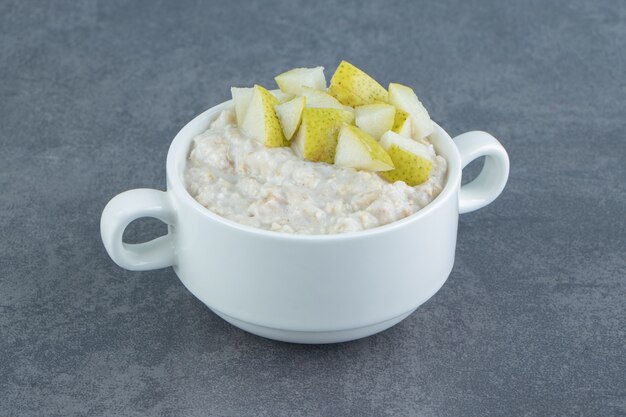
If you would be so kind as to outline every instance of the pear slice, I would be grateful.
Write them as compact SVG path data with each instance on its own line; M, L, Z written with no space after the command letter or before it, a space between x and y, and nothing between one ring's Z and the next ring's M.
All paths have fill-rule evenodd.
M271 90L270 93L275 97L276 97L281 104L291 100L295 97L295 95L287 93L282 92L281 90Z
M254 92L254 88L247 88L231 87L231 93L234 105L236 118L238 126L241 126L245 117L245 115Z
M394 132L399 134L404 137L411 138L412 136L411 120L408 113L402 110L396 109L396 111L393 125L391 129Z
M238 126L242 126L245 115L254 92L254 88L250 87L249 88L231 87L231 93L234 104L236 118ZM279 90L269 91L281 103L291 100L294 96L291 94L284 93Z
M294 68L275 77L275 81L282 92L297 95L302 95L302 86L307 86L319 90L326 90L326 80L324 74L324 67L309 68Z
M302 118L302 114L305 106L306 98L304 97L297 97L284 103L276 105L274 107L286 139L291 140L300 125Z
M342 104L353 107L380 102L384 103L388 101L388 93L380 84L367 74L346 61L342 61L337 68L331 79L329 90L329 94L338 99Z
M381 145L374 138L355 126L347 125L340 130L334 164L341 167L346 167L370 171L374 172L379 171L387 171L395 168L390 157Z
M412 137L415 139L421 139L431 134L434 128L433 124L427 111L411 88L400 84L389 83L389 101L397 108L409 114L411 119L412 131Z
M253 94L246 112L241 128L244 133L268 147L276 147L287 146L290 144L285 137L278 118L273 107L278 104L278 100L267 90L259 85L255 85Z
M360 106L355 108L355 120L356 126L377 140L382 136L382 134L391 129L393 125L396 111L392 105L379 103Z
M334 162L339 130L346 124L352 123L354 119L353 113L341 109L321 108L305 108L302 115L302 123L295 138L292 142L292 147L299 156L307 160L315 162L325 162L330 164Z
M391 182L400 181L404 181L407 185L412 186L419 185L427 180L432 166L432 154L426 146L411 139L403 137L393 131L388 131L382 137L380 143L387 152L393 162L395 169L380 173L382 177Z
M353 111L352 107L345 106L336 99L324 91L314 89L310 87L304 86L302 89L302 96L306 97L306 107L313 108L331 108L344 110L349 111Z

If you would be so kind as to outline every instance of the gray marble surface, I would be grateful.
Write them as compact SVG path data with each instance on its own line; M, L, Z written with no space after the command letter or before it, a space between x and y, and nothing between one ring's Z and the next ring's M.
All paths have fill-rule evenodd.
M626 4L622 1L503 1L373 2L244 2L32 1L0 1L0 416L348 416L626 416L626 136ZM228 99L230 85L271 84L274 75L293 66L323 65L332 70L341 59L351 60L385 84L393 80L414 86L434 118L453 135L472 129L491 131L508 149L512 163L509 184L502 196L488 208L461 217L455 268L441 291L402 323L378 335L350 343L325 346L292 345L261 339L226 324L187 292L171 269L137 273L120 269L107 257L99 236L99 216L104 205L115 194L135 187L165 188L164 162L170 140L185 122L212 105ZM139 221L126 233L128 241L141 241L164 232L157 221Z

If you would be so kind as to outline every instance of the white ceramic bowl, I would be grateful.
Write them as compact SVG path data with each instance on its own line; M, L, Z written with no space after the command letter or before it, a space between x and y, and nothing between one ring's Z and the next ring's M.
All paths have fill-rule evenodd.
M400 221L365 231L344 234L311 236L286 234L253 228L222 218L203 207L186 191L183 174L193 137L207 129L211 121L223 110L233 106L230 101L207 110L190 122L174 137L167 158L167 192L145 189L130 190L116 196L105 207L101 220L102 239L109 255L121 267L133 270L147 270L171 266L185 286L214 312L232 324L254 334L277 340L302 343L332 343L361 338L387 329L406 317L438 291L448 277L453 266L459 213L469 212L489 204L500 194L508 179L509 163L507 153L496 139L484 132L468 132L453 139L438 125L431 137L436 150L449 162L445 188L436 199L420 211ZM145 243L131 245L122 241L123 231L130 222L141 217L155 217L169 224L169 234ZM486 156L484 167L475 181L461 187L462 168L479 156Z

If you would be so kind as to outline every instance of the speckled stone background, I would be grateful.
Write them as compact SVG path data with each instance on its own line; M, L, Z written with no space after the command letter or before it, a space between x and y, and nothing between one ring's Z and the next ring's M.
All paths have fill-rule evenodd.
M14 416L625 416L626 412L626 3L622 1L443 1L335 2L49 1L0 0L0 416ZM172 136L193 116L228 98L230 85L271 84L274 75L291 67L323 65L331 72L343 57L364 68L383 83L398 81L414 86L434 118L453 135L477 128L494 133L511 153L511 176L504 194L488 208L461 217L456 266L442 290L401 324L378 335L350 343L325 346L290 345L254 337L223 322L186 291L171 269L139 273L122 270L109 259L99 239L99 217L105 203L118 192L137 187L165 188L165 156ZM161 223L137 221L126 234L129 241L141 241L164 232Z

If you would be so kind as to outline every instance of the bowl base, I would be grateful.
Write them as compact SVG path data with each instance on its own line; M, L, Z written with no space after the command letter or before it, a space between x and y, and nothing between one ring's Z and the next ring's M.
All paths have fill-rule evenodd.
M306 344L324 344L345 342L362 338L378 333L391 327L403 320L412 313L414 309L388 320L371 325L350 329L331 331L293 331L261 326L251 323L239 320L215 310L210 309L216 314L229 323L247 332L263 337L284 342Z

